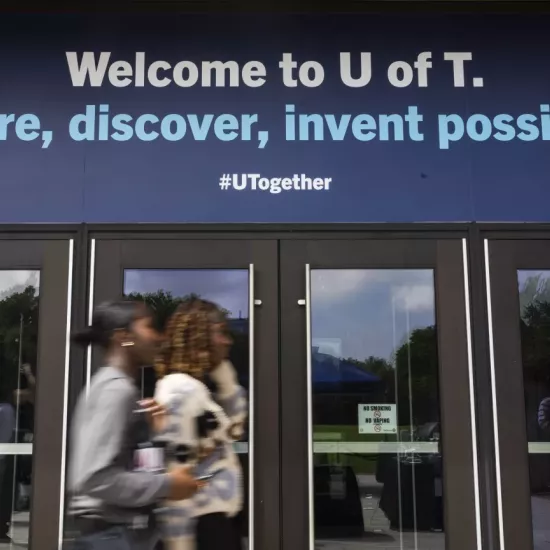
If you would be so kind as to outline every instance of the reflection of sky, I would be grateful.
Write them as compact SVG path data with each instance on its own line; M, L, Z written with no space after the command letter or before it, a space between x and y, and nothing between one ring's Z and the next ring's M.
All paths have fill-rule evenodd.
M312 334L314 345L320 347L319 351L362 360L370 356L378 356L389 360L393 351L402 344L410 330L435 323L433 271L429 270L312 270ZM233 317L248 316L248 272L244 270L126 270L124 293L139 292L154 292L160 289L171 291L176 297L194 292L231 311Z
M39 285L40 271L14 270L2 270L0 273L0 299L3 299L12 294L22 291L29 286L33 286L38 289Z
M175 296L179 297L193 293L198 294L203 298L214 302L230 312L231 317L248 317L248 270L217 270L162 270L158 270L126 270L124 280L124 293L129 294L134 292L145 293L155 292L161 289L169 291Z
M535 270L537 269L532 270L518 270L517 274L518 276L518 287L520 291L523 289L528 279L537 278L535 277L540 277L542 281L550 279L550 271L546 270Z
M433 271L429 270L313 270L311 279L312 309L312 334L314 346L319 346L319 351L338 349L341 357L363 360L370 356L381 357L389 361L393 351L403 343L411 330L431 325L435 323Z

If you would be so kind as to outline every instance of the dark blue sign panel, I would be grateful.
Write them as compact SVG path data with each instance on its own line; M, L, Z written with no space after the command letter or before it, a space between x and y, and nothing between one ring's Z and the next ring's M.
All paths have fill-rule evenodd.
M181 16L176 17L4 16L0 22L0 222L388 222L435 221L550 221L550 42L548 17L468 16Z

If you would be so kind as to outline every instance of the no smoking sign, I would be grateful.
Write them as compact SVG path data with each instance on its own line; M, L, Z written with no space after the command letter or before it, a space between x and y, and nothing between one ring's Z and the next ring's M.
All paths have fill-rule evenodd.
M395 404L362 404L358 406L358 428L360 434L395 434L397 431L397 409Z

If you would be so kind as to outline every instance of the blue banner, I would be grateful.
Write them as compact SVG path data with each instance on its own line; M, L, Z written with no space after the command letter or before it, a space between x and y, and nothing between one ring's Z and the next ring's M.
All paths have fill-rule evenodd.
M548 17L426 15L282 16L4 16L0 21L0 222L327 222L550 221L550 45Z

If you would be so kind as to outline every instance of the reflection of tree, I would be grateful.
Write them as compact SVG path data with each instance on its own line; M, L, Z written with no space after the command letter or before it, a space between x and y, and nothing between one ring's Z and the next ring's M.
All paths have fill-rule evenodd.
M439 403L437 334L436 327L434 325L413 330L408 340L396 351L395 363L397 367L399 384L398 397L400 420L401 424L410 423L418 426L428 422L437 422L439 418ZM412 378L410 384L412 391L412 407L413 419L410 418L409 406L402 406L409 400L409 365Z
M550 279L539 274L528 278L520 288L520 326L527 436L528 441L548 441L549 434L540 428L538 422L538 412L541 401L550 396ZM529 455L530 488L533 493L543 492L547 494L550 485L548 455Z
M26 278L25 282L17 283L12 286L0 291L0 301L14 294L22 293L29 287L39 288L39 272L35 271L26 273Z
M435 325L413 330L409 337L395 352L394 361L397 371L397 375L391 362L379 357L370 357L362 361L350 358L345 360L364 370L381 378L385 383L387 402L395 402L395 386L397 381L398 390L397 400L400 425L407 425L411 423L409 393L409 365L412 376L410 387L412 391L412 409L413 415L412 424L419 425L429 422L437 422L439 418L437 333Z
M524 307L520 321L520 325L522 348L522 360L525 378L533 382L545 382L549 379L550 369L550 302L537 300Z
M181 303L194 298L201 298L197 293L192 293L182 296L175 296L170 292L161 289L152 293L130 293L125 297L131 300L144 302L154 313L156 322L159 328L165 328L167 321ZM229 315L230 312L222 308L225 315Z
M550 390L547 383L550 379L550 280L540 274L527 278L520 291L520 326L522 350L522 359L525 383L542 384L544 392Z
M345 359L345 361L356 366L369 373L377 376L384 380L388 377L394 377L394 372L391 363L382 358L371 356L363 361L360 361L356 359L350 358Z
M6 293L0 301L0 379L1 393L9 392L17 387L17 379L19 371L19 342L21 330L21 321L23 322L22 341L22 363L29 363L35 368L37 357L38 325L39 299L37 289L32 286L28 286L19 292Z
M544 274L540 273L536 275L526 278L520 290L520 309L522 317L526 307L536 302L550 302L550 278Z
M541 434L537 422L537 415L540 402L550 396L550 280L540 274L527 279L520 290L520 326L525 403L526 411L528 437L530 441L537 441L542 437L547 440L548 434Z

